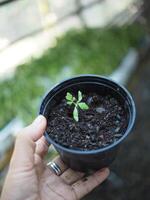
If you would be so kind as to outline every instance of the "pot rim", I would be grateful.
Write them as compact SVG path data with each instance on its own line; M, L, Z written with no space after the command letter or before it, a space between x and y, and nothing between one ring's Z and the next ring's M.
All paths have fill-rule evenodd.
M63 84L64 83L74 79L85 77L94 78L99 78L108 81L112 83L118 87L125 92L128 97L129 100L131 104L132 114L132 115L130 118L128 126L125 132L122 137L113 143L105 147L93 150L86 150L86 151L75 149L70 149L63 146L57 143L51 139L46 131L45 131L44 135L48 143L54 145L54 147L55 147L69 153L82 155L95 154L107 151L107 150L111 150L114 146L115 147L121 143L127 136L131 131L134 125L135 120L136 116L136 110L134 101L131 95L126 88L110 78L103 76L91 74L86 74L82 75L74 76L73 77L66 79L55 85L47 92L43 98L40 108L39 114L41 114L43 115L42 111L42 107L44 100L52 90L53 90L57 87Z

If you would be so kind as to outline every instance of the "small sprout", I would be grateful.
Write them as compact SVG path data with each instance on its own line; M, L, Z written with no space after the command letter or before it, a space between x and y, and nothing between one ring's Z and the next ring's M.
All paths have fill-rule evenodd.
M88 110L89 108L89 107L85 102L81 102L83 98L82 92L80 91L78 91L78 99L77 99L74 97L73 96L71 93L67 92L66 97L67 103L68 105L72 105L72 104L74 105L73 116L74 120L78 122L79 120L79 115L78 108L82 109L83 110Z

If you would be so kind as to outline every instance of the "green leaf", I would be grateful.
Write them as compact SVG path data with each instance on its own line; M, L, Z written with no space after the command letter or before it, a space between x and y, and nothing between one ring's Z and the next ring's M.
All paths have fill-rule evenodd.
M81 91L78 91L78 101L79 103L82 99L82 95Z
M76 107L75 107L73 112L73 116L76 122L77 121L78 123L79 120L78 111Z
M72 101L73 99L73 97L71 93L67 92L66 97L67 100Z
M89 107L86 103L82 102L78 104L81 109L84 110L88 110L89 108Z
M72 105L73 102L69 101L67 103L68 105Z

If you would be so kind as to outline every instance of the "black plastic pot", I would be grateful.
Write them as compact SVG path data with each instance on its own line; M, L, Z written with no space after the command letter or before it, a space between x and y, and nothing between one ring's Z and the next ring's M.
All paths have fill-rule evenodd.
M40 114L44 115L47 118L53 107L59 104L60 100L65 97L67 90L75 92L79 90L84 91L84 93L93 92L104 94L110 94L118 99L118 100L125 109L127 113L128 119L128 126L126 131L120 139L112 144L106 147L95 150L85 151L78 150L74 150L66 148L55 142L51 138L46 131L45 134L46 139L49 144L53 144L55 148L59 153L63 161L72 169L80 171L97 170L101 168L109 166L115 158L118 151L119 147L122 142L127 136L130 133L135 121L136 111L134 102L131 96L127 90L123 87L108 78L94 75L84 75L76 77L64 81L57 85L49 91L43 100L40 109Z

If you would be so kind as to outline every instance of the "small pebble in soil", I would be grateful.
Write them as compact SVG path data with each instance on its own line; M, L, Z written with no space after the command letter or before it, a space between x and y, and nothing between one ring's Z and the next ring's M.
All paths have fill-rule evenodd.
M116 133L118 133L120 129L120 127L118 127L113 131Z
M125 111L126 106L119 103L116 98L109 95L102 96L95 93L91 93L87 95L85 94L82 101L87 103L89 105L89 109L85 111L79 109L79 122L77 122L72 118L73 106L68 106L65 99L62 100L59 105L56 106L48 116L48 122L47 131L50 136L55 142L60 144L68 148L75 149L83 150L83 151L102 148L107 146L111 144L121 138L123 134L124 134L128 124L126 110Z
M92 97L88 97L87 101L87 105L88 103L89 105L93 103L93 98Z
M97 107L96 110L98 113L102 113L105 112L105 108L101 107Z

